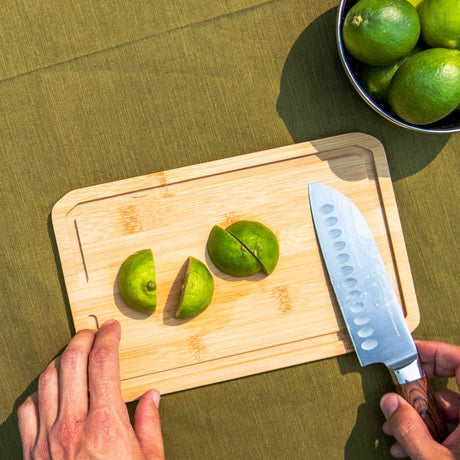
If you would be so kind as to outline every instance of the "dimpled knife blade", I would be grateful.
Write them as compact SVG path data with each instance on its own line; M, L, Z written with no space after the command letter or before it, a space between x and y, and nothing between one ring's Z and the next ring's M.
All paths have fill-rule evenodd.
M309 197L314 226L328 274L351 339L361 365L365 366L374 363L383 363L391 370L398 392L408 400L419 412L432 433L438 440L446 437L447 431L428 386L427 381L419 362L417 350L373 236L365 219L354 203L338 190L324 184L309 183ZM423 407L417 407L421 402Z

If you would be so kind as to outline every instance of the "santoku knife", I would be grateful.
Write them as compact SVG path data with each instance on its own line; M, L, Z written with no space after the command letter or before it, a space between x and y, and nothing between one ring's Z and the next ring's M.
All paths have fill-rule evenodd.
M337 190L324 184L309 183L309 196L314 225L327 270L347 328L361 365L365 366L374 363L383 363L390 369L397 392L407 400L417 411L423 419L434 439L441 443L448 435L445 423L420 364L416 347L372 234L361 212L347 197Z

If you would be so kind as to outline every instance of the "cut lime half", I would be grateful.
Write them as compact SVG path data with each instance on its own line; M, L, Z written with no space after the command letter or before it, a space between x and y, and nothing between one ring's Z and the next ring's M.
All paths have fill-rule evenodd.
M118 280L118 286L120 294L127 305L135 310L146 313L154 313L157 303L157 295L155 269L153 254L151 249L143 249L129 256L123 263L120 270Z

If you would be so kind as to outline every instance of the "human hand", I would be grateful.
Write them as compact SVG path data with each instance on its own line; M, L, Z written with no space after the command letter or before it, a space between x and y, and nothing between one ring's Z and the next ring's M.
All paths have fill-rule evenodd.
M434 394L441 410L445 417L450 434L441 445L434 441L422 419L412 406L401 397L393 392L383 396L380 403L381 408L387 420L383 426L384 433L395 437L397 441L391 448L390 453L397 458L404 458L408 456L414 460L429 460L460 459L460 427L459 423L460 407L460 394L447 389L437 389ZM455 377L458 388L460 389L460 347L439 342L429 341L418 341L416 343L423 368L428 378L437 377Z
M155 390L150 390L144 394L138 403L135 414L134 429L131 425L127 409L123 401L121 391L118 347L122 328L117 321L108 321L98 330L82 330L75 335L61 356L55 359L39 377L38 391L29 397L18 409L18 419L25 460L34 459L90 459L88 458L134 460L141 459L164 459L164 453L158 409L160 394Z

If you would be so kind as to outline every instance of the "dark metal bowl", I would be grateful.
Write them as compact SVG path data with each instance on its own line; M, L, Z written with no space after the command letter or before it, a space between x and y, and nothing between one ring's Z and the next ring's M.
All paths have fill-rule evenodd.
M346 74L354 87L367 104L382 116L388 120L402 127L421 132L430 133L447 133L460 132L460 111L455 111L446 117L436 122L424 125L415 125L408 123L391 113L390 108L379 104L372 100L359 83L356 77L356 68L358 64L356 60L349 54L344 45L342 34L342 27L345 17L349 10L358 0L341 0L337 13L336 28L336 37L339 55Z

